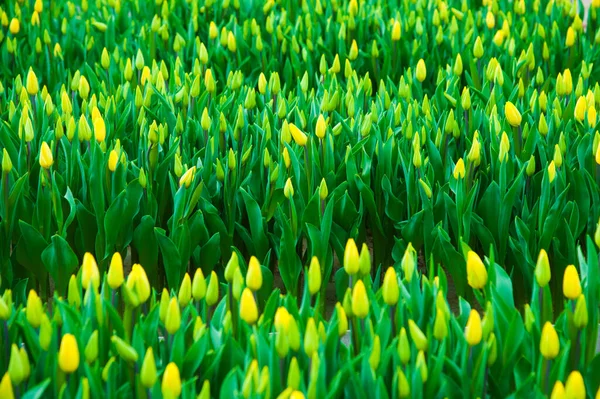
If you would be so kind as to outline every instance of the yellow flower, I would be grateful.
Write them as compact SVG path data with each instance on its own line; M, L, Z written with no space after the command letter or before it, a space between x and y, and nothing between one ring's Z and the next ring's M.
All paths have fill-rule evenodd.
M288 199L292 198L294 195L294 188L292 183L291 178L288 178L284 186L284 196Z
M428 341L426 336L418 326L411 318L408 322L410 335L416 347L420 351L427 351L428 347Z
M552 183L554 180L556 176L556 167L554 161L551 161L548 167L548 178L550 183Z
M319 345L319 338L317 329L316 324L314 318L310 317L308 320L304 337L304 348L305 352L309 358L313 356L314 353L318 351Z
M579 277L578 272L574 265L568 265L565 270L563 280L563 290L564 296L568 299L575 300L580 296L582 291Z
M484 50L483 48L482 41L480 36L478 36L475 41L473 49L473 56L477 59L481 58L483 55Z
M565 388L566 398L573 399L586 399L586 390L583 378L581 374L578 370L573 370L569 375L565 384Z
M179 181L179 185L180 187L185 186L185 188L189 188L194 179L195 176L196 166L193 166L187 170L181 177Z
M401 26L399 21L398 20L394 20L394 23L393 23L391 35L392 41L399 41L401 36Z
M250 259L248 268L246 276L246 283L247 287L254 291L258 291L262 287L263 279L262 273L261 266L258 260L254 255Z
M308 138L306 134L299 129L294 123L289 123L288 126L293 139L300 146L305 146L307 142Z
M179 397L181 393L182 386L179 369L175 363L171 362L167 366L164 371L163 376L161 387L162 394L165 399L174 399Z
M130 273L128 276L126 284L128 290L132 292L136 296L136 301L135 306L145 302L150 296L151 292L151 288L145 271L140 264L134 264Z
M58 357L59 366L62 371L67 374L71 374L77 370L79 366L80 356L78 347L77 342L74 335L70 334L65 334L61 341Z
M11 380L10 376L8 372L6 372L2 378L0 382L0 397L7 399L13 399L15 398Z
M94 330L90 336L84 350L84 356L87 362L91 364L97 359L98 353L98 334L99 336L98 330Z
M157 374L156 365L153 353L152 347L148 347L141 367L140 374L140 380L143 386L147 389L152 388L156 382L157 378Z
M574 111L574 115L577 121L582 122L584 121L585 117L585 113L587 109L587 102L585 97L584 96L580 96L577 101L575 107Z
M195 272L194 277L192 281L192 295L194 300L198 301L204 298L206 294L207 287L205 278L203 273L201 269L197 268Z
M410 385L404 373L400 367L397 367L398 390L398 394L400 398L406 398L410 397Z
M38 93L39 89L39 86L37 77L35 73L31 67L30 68L27 75L26 82L26 88L29 95L34 96Z
M353 238L351 238L347 241L344 253L344 259L343 263L346 273L351 276L357 273L359 269L359 254L358 249L355 242Z
M44 169L50 169L50 168L53 164L53 157L52 152L50 148L46 142L43 142L41 146L40 153L39 162L40 166Z
M567 30L565 42L565 46L568 47L572 47L575 41L575 37L576 35L575 31L572 26L569 26L569 27Z
M29 292L27 300L26 309L26 317L29 324L34 328L38 328L41 323L42 315L44 312L42 302L36 291L32 289Z
M336 312L338 319L338 335L341 337L345 335L348 330L348 321L346 313L342 305L338 302L335 306Z
M436 312L436 316L433 329L433 333L435 338L439 341L444 340L448 333L448 328L445 316L443 311L438 308Z
M479 314L476 310L472 309L469 316L465 329L465 337L469 345L472 346L478 345L482 339L482 329L481 318Z
M520 125L522 121L522 117L519 111L512 102L508 101L505 105L505 115L508 121L511 126L516 127L520 126Z
M112 149L109 155L108 163L108 167L111 172L113 172L117 169L119 159L119 155L116 150Z
M106 126L104 120L102 116L98 116L93 120L94 136L96 140L98 143L102 143L105 139L106 135Z
M487 283L488 276L486 268L478 254L473 251L469 251L467 257L467 274L468 284L474 289L483 289Z
M28 372L27 368L30 364L25 365L17 344L13 343L11 347L10 359L8 366L8 373L12 382L16 385L22 384L21 382L25 381L28 376Z
M549 283L551 276L551 271L547 254L545 250L541 249L536 263L535 272L536 281L541 288L545 287Z
M509 153L510 149L510 142L506 133L507 132L503 132L501 138L499 149L499 154L498 158L500 162L501 163L507 160L508 158Z
M456 164L453 171L453 175L456 180L461 179L465 177L465 167L464 162L462 158L459 158L459 159Z
M172 335L178 331L181 326L181 314L179 304L176 297L170 299L166 314L165 326L168 333Z
M258 317L258 310L254 296L249 288L245 288L242 294L240 302L240 316L247 324L253 325L257 321Z
M411 243L409 243L404 253L403 257L401 261L401 267L405 277L408 282L410 283L414 274L415 269L416 265L416 251L413 247Z
M417 64L416 69L416 77L419 82L423 82L426 78L427 73L426 66L426 65L423 59L420 59Z
M90 286L90 284L97 289L100 284L100 275L98 267L94 256L88 252L84 254L82 267L81 272L81 279L82 287L87 290Z
M560 348L560 344L558 336L554 327L550 322L546 322L543 327L541 334L540 345L540 352L544 358L550 360L556 358L559 352Z
M323 201L327 198L328 194L328 189L327 184L325 180L325 178L322 178L319 188L319 194L321 201Z
M551 393L550 399L562 399L566 398L565 388L562 382L560 381L556 381Z
M352 313L359 318L363 319L368 315L369 309L369 301L364 284L362 280L358 280L354 286L352 293Z
M227 37L227 46L229 51L234 52L237 50L237 46L236 39L232 31L229 31Z
M399 297L399 286L397 276L394 267L388 267L385 274L382 286L382 295L385 303L390 306L396 305L398 301Z
M310 263L308 270L308 287L310 295L314 295L319 292L321 285L321 274L320 265L317 257L313 256Z
M13 165L9 155L6 149L6 148L3 149L2 166L2 170L4 174L8 174L12 169Z
M381 344L379 335L375 335L375 337L373 341L373 346L371 350L371 353L369 357L369 363L372 369L372 370L376 371L379 365L381 357Z
M180 286L178 294L178 301L181 308L186 307L191 300L192 292L192 286L191 279L188 273L185 273L184 277Z
M216 271L212 271L207 290L206 297L206 301L207 305L211 306L215 305L218 301L219 295L219 283L218 278L215 272Z
M20 30L20 21L16 18L12 18L9 27L9 31L14 35L18 34Z
M115 252L112 258L111 257L111 262L108 270L107 279L109 286L114 290L118 289L122 285L124 281L123 266L122 258L119 252Z
M563 74L563 81L565 90L564 94L566 95L570 95L572 93L573 87L572 75L570 71L570 69L566 69Z
M316 136L322 139L324 138L326 133L327 127L327 123L323 115L321 114L320 114L317 120L315 131Z

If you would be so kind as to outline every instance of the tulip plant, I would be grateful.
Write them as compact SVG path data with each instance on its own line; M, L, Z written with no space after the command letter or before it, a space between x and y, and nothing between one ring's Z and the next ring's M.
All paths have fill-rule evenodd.
M319 311L321 277L319 262L315 256L304 275L301 301L273 290L264 304L256 300L263 284L263 269L256 258L251 258L246 272L241 271L243 261L233 252L227 265L226 280L220 280L214 271L206 277L200 268L184 276L178 290L153 290L145 269L137 263L126 276L119 253L113 255L107 273L101 273L94 257L89 252L77 274L70 277L66 298L56 294L45 304L34 289L25 293L25 286L3 292L0 302L0 319L3 326L0 393L1 398L32 397L93 398L97 397L170 398L251 397L274 398L363 397L471 397L542 396L582 398L600 394L600 354L596 354L598 316L599 256L590 238L586 253L578 247L579 267L569 266L564 274L564 309L553 313L551 302L538 300L537 290L546 289L550 278L544 252L540 256L533 298L523 309L515 308L511 278L492 256L486 259L466 247L468 285L476 292L475 307L461 299L455 315L447 298L448 281L443 270L436 276L420 274L408 248L401 269L387 268L381 285L368 274L371 262L360 255L353 240L346 242L344 264L353 282L328 316Z
M254 395L364 397L372 390L390 396L520 396L533 393L575 396L597 390L600 362L595 357L600 296L597 250L600 243L600 142L597 110L600 105L600 1L593 0L587 12L579 3L565 0L299 0L154 0L31 0L0 3L0 292L5 292L0 307L4 328L0 366L3 391L16 396L191 396Z

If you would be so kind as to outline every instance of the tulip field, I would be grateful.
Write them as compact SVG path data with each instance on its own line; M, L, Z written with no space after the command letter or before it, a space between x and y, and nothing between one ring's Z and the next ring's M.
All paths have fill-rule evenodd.
M6 0L0 6L0 398L142 398L292 398L600 398L600 1L548 0Z

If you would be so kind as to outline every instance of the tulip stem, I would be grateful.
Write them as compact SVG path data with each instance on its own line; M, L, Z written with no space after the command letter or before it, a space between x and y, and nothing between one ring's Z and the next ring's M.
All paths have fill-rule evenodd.
M544 372L544 379L543 383L544 387L544 392L548 393L549 394L550 393L549 386L549 377L551 365L551 360L549 359L544 362L545 371Z
M359 333L358 328L359 328L356 317L353 317L351 322L352 326L351 327L352 331L352 335L354 351L355 355L357 356L359 352Z
M579 359L581 346L581 330L578 329L575 344L575 355L573 359L575 364L574 365L574 369L578 369L577 368L576 366Z
M9 340L8 321L4 319L3 326L3 341L5 348L5 355L4 359L8 362L10 358L10 345Z

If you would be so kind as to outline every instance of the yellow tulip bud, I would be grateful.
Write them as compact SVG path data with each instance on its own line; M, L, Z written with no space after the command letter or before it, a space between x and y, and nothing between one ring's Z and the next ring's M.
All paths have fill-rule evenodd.
M563 280L563 290L564 296L568 299L575 300L580 296L582 291L579 276L577 270L574 265L568 265L565 270Z
M294 188L292 183L291 178L288 178L284 186L284 194L287 199L289 199L293 197L294 193Z
M8 373L12 382L16 385L20 385L26 378L26 368L23 362L19 349L17 345L13 343L11 347L10 358L8 366Z
M556 176L556 167L554 161L551 161L547 169L548 169L548 178L550 183L552 183L554 180Z
M338 302L335 306L337 316L338 320L338 335L341 337L345 335L348 330L348 321L347 316L345 311L341 304Z
M86 361L91 364L97 359L98 355L98 330L94 330L90 336L84 350L84 353Z
M369 309L369 301L364 284L362 280L358 280L354 286L352 293L352 313L359 318L364 319L368 315Z
M394 20L394 23L393 23L391 35L392 41L399 41L401 37L401 26L399 21L398 20Z
M46 142L42 142L40 153L39 162L41 167L44 169L48 170L53 164L53 157L52 152L50 148Z
M96 290L100 286L100 275L98 267L94 256L88 252L84 254L82 267L81 272L81 277L82 287L87 290L90 286L91 283Z
M358 249L354 240L354 239L350 238L347 242L344 253L344 260L343 264L346 272L349 276L356 274L359 270L359 254Z
M40 327L42 314L44 313L42 302L35 290L30 290L27 298L26 311L26 317L28 322L34 329Z
M318 351L319 345L319 338L316 325L314 318L312 317L308 319L304 336L304 350L308 357L312 357L314 353Z
M161 386L161 390L162 394L165 399L174 399L179 397L181 393L182 387L181 379L179 369L175 363L172 362L167 365L164 372Z
M255 256L252 256L250 260L246 276L246 283L247 287L254 291L258 291L262 286L263 279L262 272L260 264L258 260Z
M384 301L387 305L392 306L396 305L398 301L399 297L399 288L398 279L394 267L389 267L386 271L383 282L382 287L382 293Z
M108 272L107 279L109 286L114 290L118 289L122 285L124 281L123 266L122 258L119 252L115 252L111 260Z
M416 347L420 351L427 351L428 347L428 341L426 336L418 326L411 318L408 322L410 335Z
M586 390L583 378L581 374L578 370L573 370L569 375L565 384L565 397L571 399L586 399Z
M206 294L207 287L205 278L201 269L197 268L195 272L194 277L192 283L192 295L194 300L198 301L204 298Z
M218 301L219 295L219 285L218 278L215 272L212 270L207 290L206 297L206 301L207 305L211 306L215 305Z
M569 26L567 30L565 41L565 46L568 47L572 47L575 41L576 35L575 31L572 26Z
M460 158L457 162L455 166L453 171L453 175L456 180L464 178L466 173L465 172L465 167L464 162L462 158Z
M180 286L178 296L178 301L181 308L183 308L187 306L191 300L192 292L192 288L191 279L188 273L185 273L184 277Z
M577 101L575 107L574 111L574 115L577 121L582 122L584 121L585 117L585 113L587 109L587 102L585 98L586 97L580 96Z
M482 339L482 328L481 319L479 314L476 310L472 309L469 316L465 329L465 337L469 345L472 346L478 345Z
M157 372L156 365L153 353L152 347L148 347L140 371L140 381L145 388L149 389L153 387L157 380Z
M317 257L313 256L310 263L308 270L308 288L311 295L318 293L321 287L321 271L319 262Z
M12 385L11 377L7 371L2 378L0 382L0 397L7 399L14 399L15 397Z
M27 75L26 81L26 85L27 93L32 96L34 96L38 93L39 89L39 86L37 77L35 73L31 67L30 68Z
M512 102L508 101L505 105L505 115L508 121L511 126L516 127L520 126L522 119L520 112L518 110Z
M65 334L62 338L58 355L58 363L60 368L64 373L69 374L73 373L78 369L79 365L80 358L78 346L77 342L74 335L70 334Z
M426 78L427 72L425 63L423 59L420 59L417 64L416 69L416 77L419 82L423 82Z
M240 308L240 316L247 324L253 325L257 321L258 317L258 310L254 296L249 288L245 288L241 295Z
M298 128L295 124L289 122L288 127L289 125L289 130L295 142L300 146L305 146L307 142L308 138L308 136Z
M550 360L556 358L559 352L560 348L560 344L558 336L554 327L550 322L546 322L543 327L541 334L540 345L540 352L544 358Z

